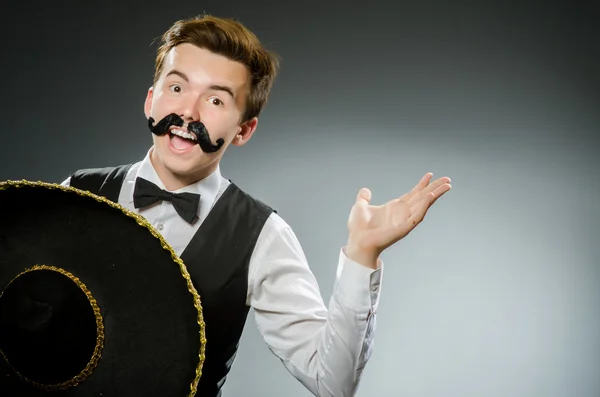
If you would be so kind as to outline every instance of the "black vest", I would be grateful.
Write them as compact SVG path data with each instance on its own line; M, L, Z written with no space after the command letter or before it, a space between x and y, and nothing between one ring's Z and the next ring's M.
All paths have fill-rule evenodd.
M258 237L267 219L274 210L240 190L237 186L231 183L219 199L180 257L187 267L195 287L200 295L206 328L205 332L207 341L202 376L199 383L197 397L220 396L222 387L233 362L249 309L246 302L249 262ZM79 170L71 176L70 185L105 197L117 203L124 177L131 165L124 166Z

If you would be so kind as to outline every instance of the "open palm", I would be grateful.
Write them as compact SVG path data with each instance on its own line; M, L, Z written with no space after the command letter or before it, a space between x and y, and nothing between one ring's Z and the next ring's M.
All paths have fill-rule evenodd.
M370 205L371 193L369 189L364 188L359 191L356 201L351 210L348 222L349 240L361 250L371 252L377 256L384 250L404 237L414 229L424 218L428 210L434 202L451 188L449 177L442 177L430 184L432 173L426 173L410 192L379 206Z

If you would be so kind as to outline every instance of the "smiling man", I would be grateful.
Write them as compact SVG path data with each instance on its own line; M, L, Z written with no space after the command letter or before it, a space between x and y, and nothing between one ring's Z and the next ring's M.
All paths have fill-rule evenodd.
M232 364L249 309L253 308L257 325L267 345L292 375L316 396L352 396L356 393L363 370L371 355L383 267L379 257L382 251L404 237L419 224L432 204L451 188L447 177L431 182L431 173L424 175L411 191L380 206L370 205L371 193L367 188L360 189L348 220L348 243L339 248L336 283L332 297L326 306L298 241L291 228L273 209L242 191L220 173L219 162L229 145L244 146L257 129L259 115L268 98L278 67L277 58L262 46L258 38L241 24L233 20L203 16L175 23L164 35L156 59L154 82L143 106L154 141L145 158L132 164L74 172L64 183L102 195L145 217L165 238L186 264L195 286L202 298L207 338L206 357L197 396L218 396Z
M242 63L229 59L238 55L230 53L236 49L214 52L216 48L198 41L180 43L158 57L155 85L149 89L145 105L145 115L152 121L173 115L181 117L184 123L195 123L196 129L192 133L184 125L171 125L161 131L154 130L154 148L149 156L157 173L168 190L180 189L213 174L217 169L220 159L230 144L241 146L249 140L256 129L258 123L257 114L246 113L253 82L248 67ZM259 73L264 75L263 79L271 85L276 69L276 62L265 54L263 69ZM213 147L209 140L212 136L222 144ZM255 109L252 113L256 113L260 104L253 104ZM202 150L208 151L209 155L203 155ZM198 146L198 140L206 145Z

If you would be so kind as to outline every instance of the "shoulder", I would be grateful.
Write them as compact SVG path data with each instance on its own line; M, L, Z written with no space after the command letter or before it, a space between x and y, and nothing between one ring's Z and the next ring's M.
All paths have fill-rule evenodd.
M75 171L70 175L71 179L78 179L90 177L103 177L105 178L112 174L119 172L126 172L135 164L123 164L123 165L89 168L85 168L79 169Z
M238 194L241 198L249 204L258 208L267 216L263 228L263 234L272 235L279 235L285 232L291 232L291 227L282 217L277 211L277 209L267 203L262 199L257 197L256 196L245 191L231 181L227 179L225 182L228 187L234 190L234 194Z
M274 211L272 211L269 215L264 224L261 233L261 238L259 239L259 243L270 245L275 244L279 246L283 245L291 247L295 249L299 248L300 243L291 226L281 215Z
M111 196L111 200L120 190L121 186L127 175L132 169L135 164L125 164L116 166L80 169L72 173L68 180L69 185L76 188L98 194L105 194L104 191Z
M280 234L284 232L291 232L291 226L276 212L272 212L269 217L265 223L265 229L269 229L272 233Z
M251 194L245 191L230 180L225 180L224 186L231 191L230 194L236 196L237 196L238 200L244 201L248 205L252 206L262 211L261 212L269 214L273 213L277 214L277 210L272 207L262 200Z

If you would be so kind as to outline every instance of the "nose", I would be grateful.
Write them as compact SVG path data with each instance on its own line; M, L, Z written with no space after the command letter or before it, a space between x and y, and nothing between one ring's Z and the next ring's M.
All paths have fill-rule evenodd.
M199 103L199 97L194 95L190 95L183 100L180 115L184 120L187 123L200 120Z

